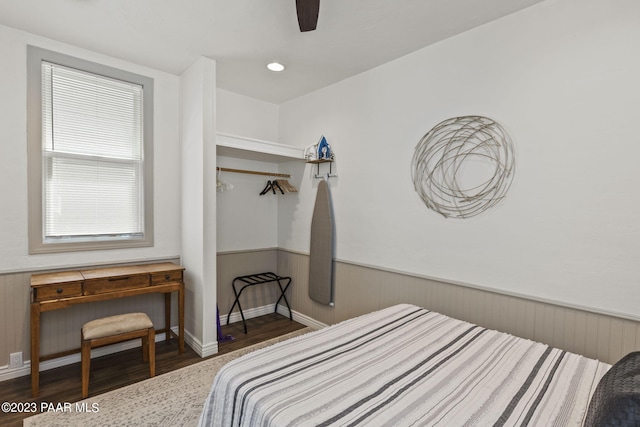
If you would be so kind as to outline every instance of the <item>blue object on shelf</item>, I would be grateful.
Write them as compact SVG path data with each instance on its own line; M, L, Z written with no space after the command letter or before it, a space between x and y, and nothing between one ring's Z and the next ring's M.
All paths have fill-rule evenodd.
M322 136L318 144L317 151L317 159L320 160L329 160L333 159L333 153L329 144L324 136Z

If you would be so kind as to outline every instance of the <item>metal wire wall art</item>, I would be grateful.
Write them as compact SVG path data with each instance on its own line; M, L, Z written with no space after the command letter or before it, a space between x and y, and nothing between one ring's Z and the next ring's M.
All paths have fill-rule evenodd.
M483 116L465 116L445 120L434 127L417 144L412 161L412 177L415 190L428 208L448 218L468 218L479 214L494 206L504 198L512 182L515 169L515 161L512 141L507 133L497 122Z

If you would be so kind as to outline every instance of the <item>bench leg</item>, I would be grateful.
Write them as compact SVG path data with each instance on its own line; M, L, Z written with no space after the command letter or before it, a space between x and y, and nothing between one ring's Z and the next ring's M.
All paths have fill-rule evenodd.
M149 358L149 339L147 334L146 336L142 337L142 360L144 363L148 362Z
M89 340L84 340L83 338L81 345L81 353L82 387L82 397L83 399L88 397L89 382L90 370L91 348L91 344Z
M155 331L153 327L150 327L148 333L147 339L148 343L147 348L149 364L149 373L150 377L155 377Z

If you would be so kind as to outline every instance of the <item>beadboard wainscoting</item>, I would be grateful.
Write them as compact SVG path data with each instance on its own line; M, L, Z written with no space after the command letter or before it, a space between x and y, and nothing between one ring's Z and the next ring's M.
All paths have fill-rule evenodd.
M233 312L228 316L232 304L235 298L232 286L232 282L235 277L267 272L277 273L279 264L278 260L283 252L275 248L266 249L226 252L217 253L217 299L221 324L226 325L229 316L229 323L242 322L238 307L234 308ZM240 299L245 319L262 316L276 311L284 316L289 316L289 312L283 301L276 307L274 306L280 295L280 291L275 282L248 287L244 290ZM298 289L294 280L285 294L291 307L293 320L315 329L319 329L328 325L306 314L296 311L292 297L302 291Z
M398 303L412 303L456 318L539 342L609 363L614 363L627 353L640 349L640 319L631 319L580 308L563 306L549 301L543 301L481 289L471 285L455 284L423 277L335 260L335 307L322 306L312 301L306 291L308 271L308 255L281 250L278 256L278 274L292 276L294 283L291 305L295 311L328 325Z
M243 251L221 252L217 253L217 300L221 323L226 324L227 315L235 299L232 282L235 277L267 272L277 273L279 250L275 248ZM240 300L245 317L247 312L251 313L251 309L256 309L275 304L280 294L275 282L250 287L244 290ZM240 321L239 310L235 307L234 312ZM232 315L231 324L236 317ZM289 290L286 297L289 298Z
M173 257L164 259L145 260L129 263L97 265L77 265L56 269L11 272L0 274L0 380L7 379L28 374L30 361L30 279L32 274L77 269L168 261L179 264L181 259ZM80 331L83 324L96 318L136 311L146 312L157 327L161 328L164 323L164 296L160 294L150 294L125 298L74 305L66 309L44 312L41 316L41 354L60 353L80 348ZM70 357L66 357L41 363L41 371L81 360L78 353ZM22 351L24 366L16 368L9 368L9 354ZM173 296L171 325L178 325L177 298ZM106 354L112 351L120 351L124 347L116 345L102 349L98 354Z
M640 320L627 318L578 307L568 307L549 301L536 300L516 295L508 295L470 285L456 284L424 277L336 260L335 265L335 307L320 305L309 299L307 291L309 259L308 254L282 250L270 250L227 253L218 256L218 299L222 316L233 302L232 277L261 271L273 271L280 275L292 277L293 282L287 296L295 315L313 319L320 324L332 324L398 303L411 303L469 322L547 344L609 363L614 363L627 353L640 349ZM277 289L259 291L242 297L243 309L250 309L273 304L278 295Z
M286 294L296 319L305 324L332 324L397 303L408 302L457 318L547 344L613 364L629 351L640 350L640 321L605 313L504 294L467 285L449 283L424 277L335 260L335 307L323 306L312 301L308 296L308 254L274 248L264 249L219 253L217 257L217 295L222 324L226 323L226 316L234 298L231 283L234 277L268 271L292 277L293 282ZM30 275L45 270L12 272L0 274L0 379L7 379L27 373L30 356L29 317ZM93 318L134 311L145 311L157 325L163 324L164 302L162 295L149 295L74 306L67 309L43 313L41 344L43 354L61 352L78 348L80 325ZM271 309L280 294L276 284L265 284L244 290L241 301L247 317L253 317ZM22 369L8 369L9 353L22 352L25 365ZM172 308L172 324L177 324L177 307ZM55 367L55 360L42 364L43 369ZM240 320L237 311L231 317L232 322ZM179 263L179 259L173 258L152 261L170 261ZM87 268L95 266L73 266L72 268ZM277 311L286 315L281 305Z

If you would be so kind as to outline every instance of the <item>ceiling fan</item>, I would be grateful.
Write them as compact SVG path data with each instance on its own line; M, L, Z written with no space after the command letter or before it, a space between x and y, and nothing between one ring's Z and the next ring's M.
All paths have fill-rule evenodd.
M296 0L297 15L298 19L299 27L301 32L306 32L315 30L316 28L318 17L320 0Z

